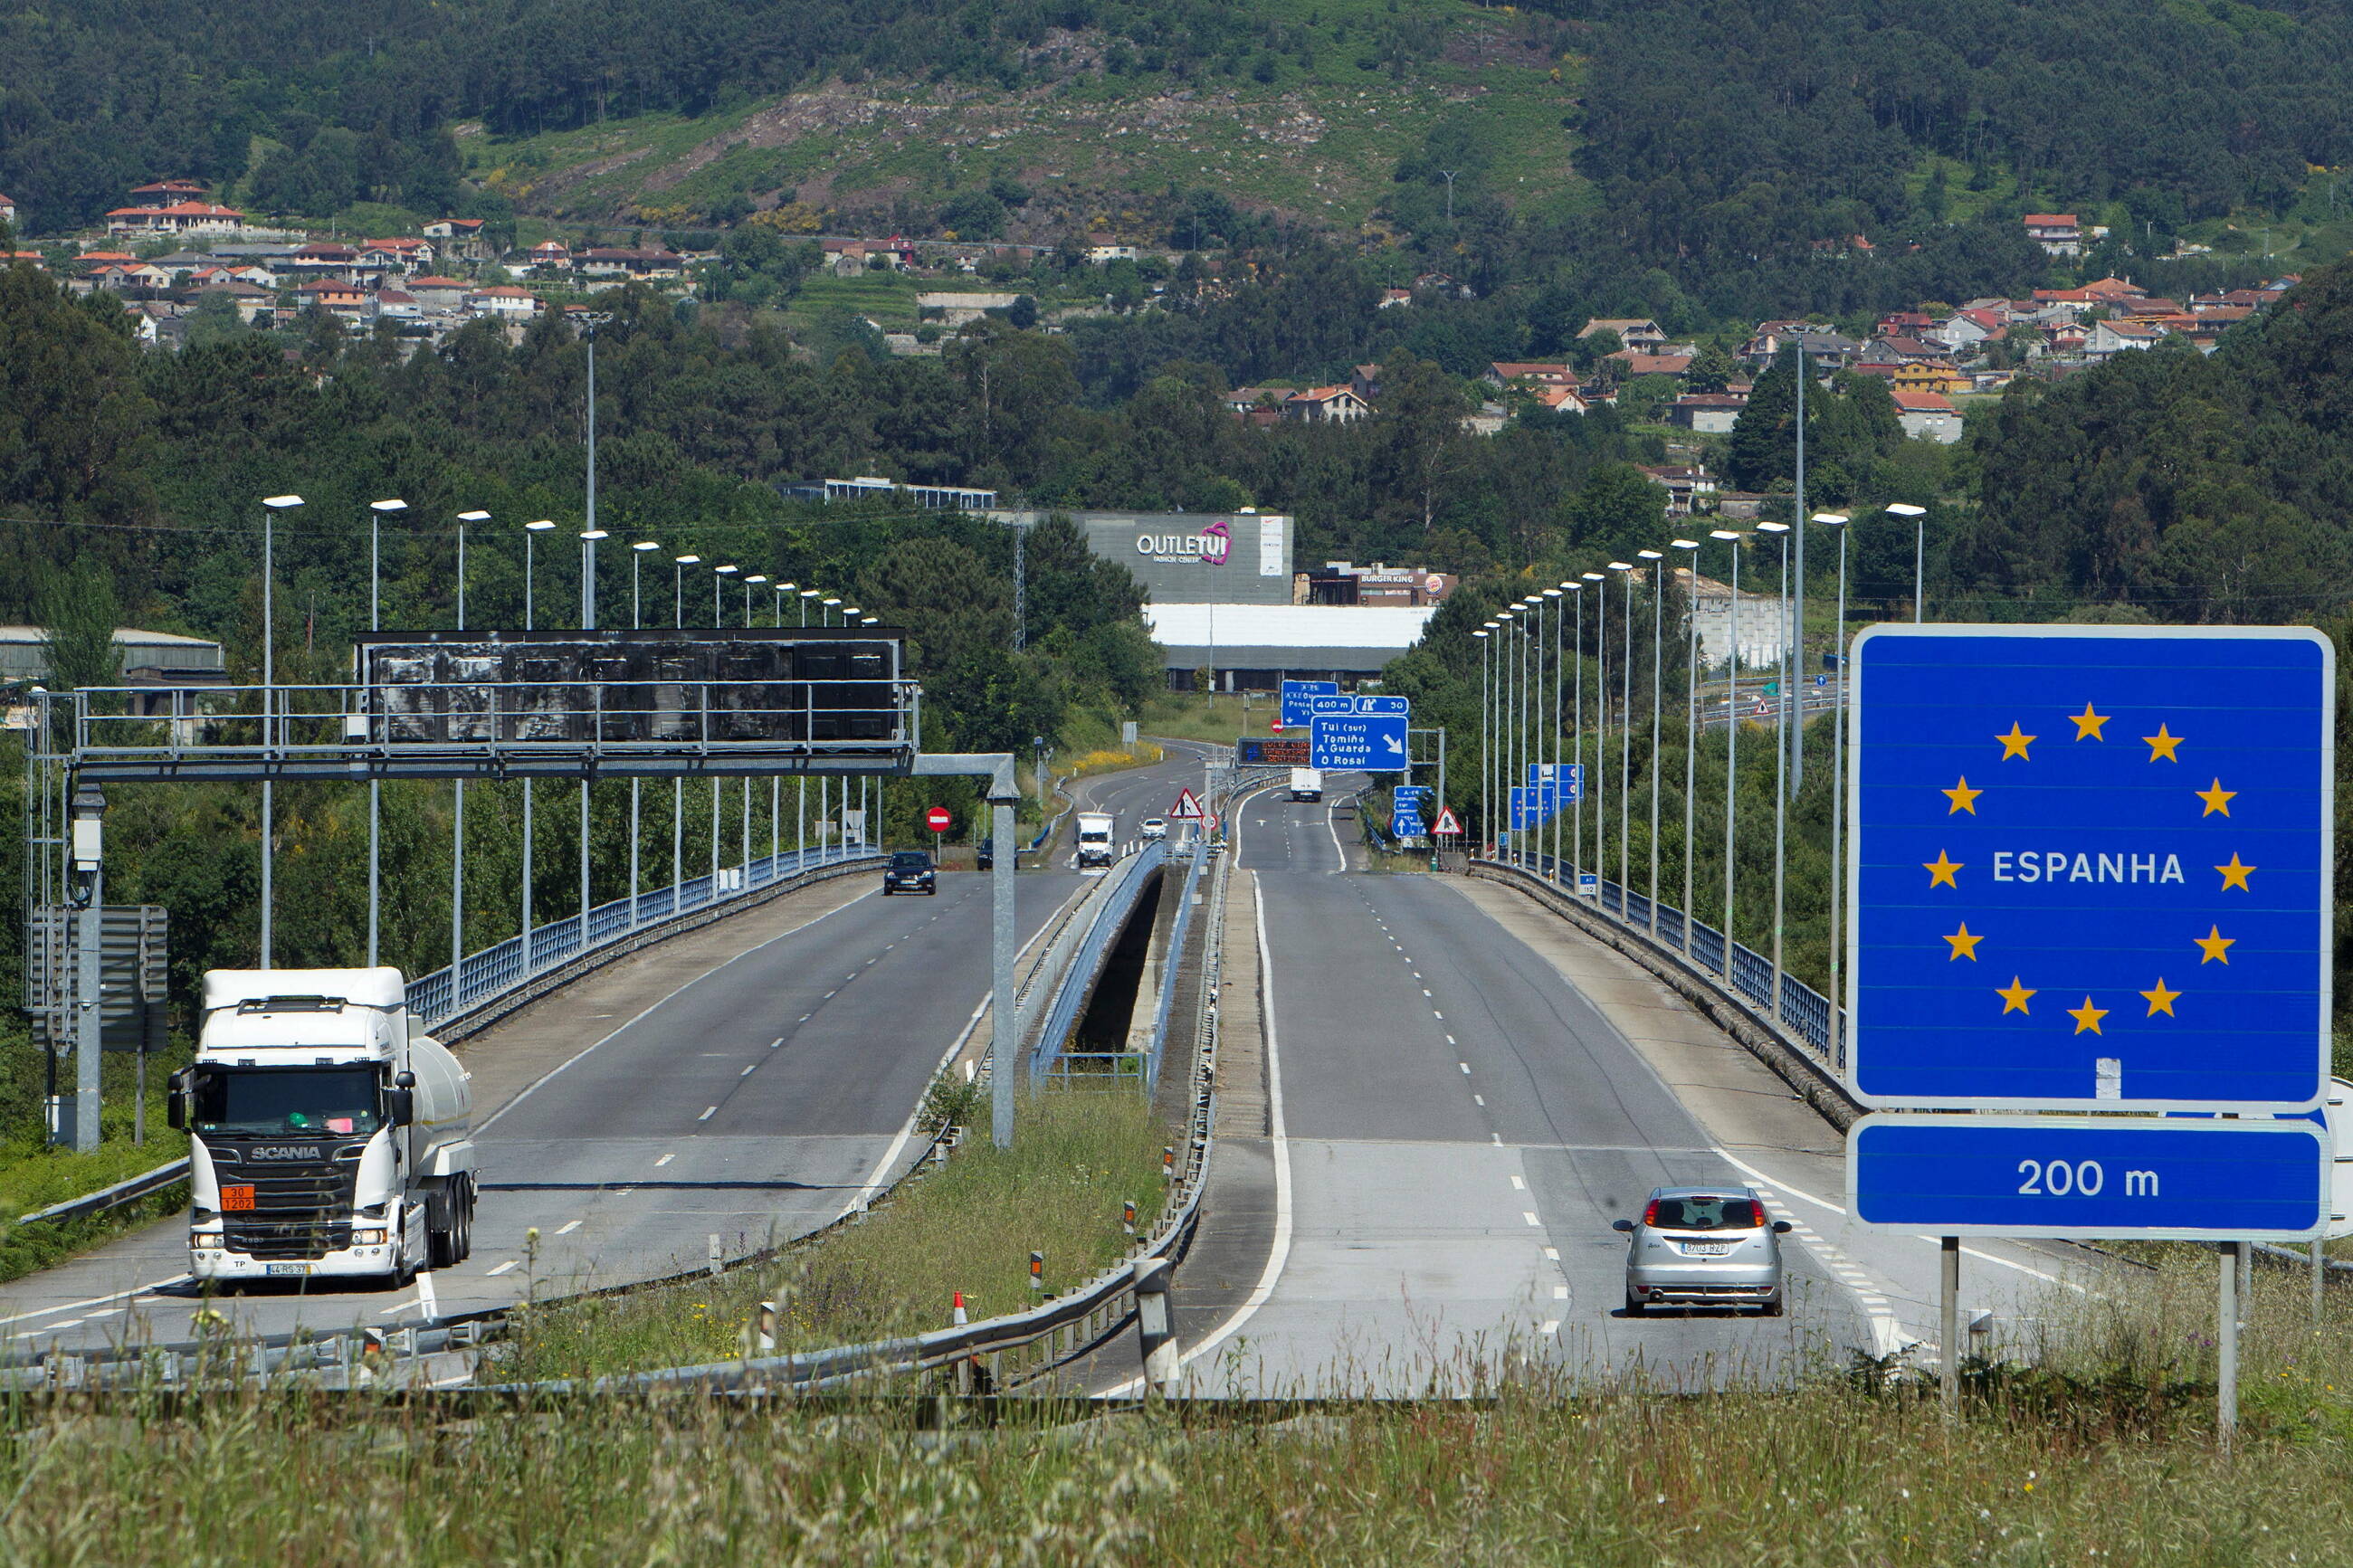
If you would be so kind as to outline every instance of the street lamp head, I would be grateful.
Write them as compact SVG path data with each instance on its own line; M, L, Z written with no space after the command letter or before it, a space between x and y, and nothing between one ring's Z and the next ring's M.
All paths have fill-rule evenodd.
M406 502L399 499L388 499L370 503L370 510L379 513L388 513L406 510Z
M775 592L781 594L797 591L797 584L788 581L775 584Z
M755 574L745 576L744 581L747 585L765 583L769 580L765 574Z
M818 596L821 591L815 588L800 590L798 596L805 598L813 598Z
M866 616L861 619L861 624L867 626L880 625L879 617Z
M655 551L660 548L658 542L646 541L634 543L631 547L635 552L643 552Z
M674 562L680 565L699 563L701 560L699 554L690 552L674 557Z
M527 531L534 532L553 531L556 525L552 520L539 520L527 522L524 526Z
M847 606L844 610L845 617L861 616L862 610L858 606Z
M1843 525L1849 522L1850 519L1847 515L1831 512L1817 512L1811 516L1810 521L1818 524L1835 527Z
M1694 550L1701 548L1701 542L1697 541L1678 538L1671 542L1671 548Z
M263 499L262 505L272 510L285 510L304 505L303 498L290 494Z
M483 522L491 520L491 514L486 510L478 510L457 513L457 521L463 522Z
M1613 561L1607 563L1608 570L1615 572L1628 572L1633 569L1632 563L1621 561Z
M601 529L590 529L580 532L578 536L581 540L593 542L609 537L608 531Z
M740 567L733 563L719 564L713 568L715 574L723 576L735 574L740 571Z
M1711 531L1710 538L1716 541L1731 542L1736 542L1745 537L1740 531L1720 529Z
M1606 580L1606 574L1600 572L1587 572L1581 574L1584 580L1589 582L1600 582Z
M1790 531L1790 525L1770 521L1758 523L1758 531L1778 534Z
M1493 629L1499 626L1500 622L1495 619L1490 619L1482 624L1483 627L1490 630Z
M1485 629L1474 630L1471 635L1475 638L1485 640L1489 636L1489 632Z
M839 605L844 602L837 597L825 597L821 602L825 607L835 607Z
M1651 561L1656 561L1663 559L1663 552L1653 549L1643 549L1637 552L1640 559Z
M1926 508L1905 503L1893 503L1883 509L1888 513L1898 516L1913 518L1924 517L1926 513Z
M1545 597L1556 599L1562 595L1562 589L1555 587L1544 589L1543 594Z

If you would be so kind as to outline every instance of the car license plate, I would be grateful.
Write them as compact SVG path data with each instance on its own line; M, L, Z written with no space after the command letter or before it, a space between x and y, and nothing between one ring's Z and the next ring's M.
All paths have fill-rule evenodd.
M1683 1243L1681 1247L1685 1256L1707 1258L1726 1256L1733 1251L1732 1244L1717 1243Z
M288 1263L269 1263L265 1265L265 1274L270 1276L307 1276L311 1270L311 1265L304 1262Z

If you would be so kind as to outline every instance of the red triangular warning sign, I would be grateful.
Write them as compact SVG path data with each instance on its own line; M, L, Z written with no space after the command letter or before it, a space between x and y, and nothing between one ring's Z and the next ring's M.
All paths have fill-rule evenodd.
M1203 816L1202 809L1195 795L1187 788L1182 790L1169 815L1174 820L1200 820Z
M1441 808L1439 817L1432 829L1434 836L1460 836L1462 830L1459 820L1450 808Z

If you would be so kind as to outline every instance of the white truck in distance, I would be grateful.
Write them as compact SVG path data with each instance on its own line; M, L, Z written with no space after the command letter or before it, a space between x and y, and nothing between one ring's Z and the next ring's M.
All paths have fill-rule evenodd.
M1324 786L1323 773L1319 770L1309 768L1293 768L1290 773L1290 785L1291 798L1296 802L1320 802Z
M1081 813L1076 815L1076 861L1079 868L1108 867L1115 857L1113 837L1115 823L1114 815L1104 813Z
M170 1124L191 1133L191 1273L200 1280L239 1281L281 1277L379 1277L403 1286L420 1269L450 1267L470 1253L477 1189L469 1075L446 1048L415 1026L406 1009L404 975L396 968L206 972L203 981L201 1028L195 1064L174 1076L167 1102Z

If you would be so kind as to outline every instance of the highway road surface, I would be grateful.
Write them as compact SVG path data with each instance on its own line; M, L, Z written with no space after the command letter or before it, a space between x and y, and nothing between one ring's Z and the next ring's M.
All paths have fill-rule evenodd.
M405 1292L320 1280L213 1298L209 1306L255 1333L396 1326L540 1295L660 1276L704 1264L713 1243L728 1258L819 1227L866 1197L921 1153L912 1113L945 1054L973 1028L989 984L988 878L943 874L936 897L881 897L879 868L803 890L610 964L518 1013L459 1047L475 1080L482 1187L472 1258ZM0 1288L0 1344L13 1352L191 1339L203 1300L185 1278L185 1219L175 1216L47 1272ZM1179 751L1159 766L1082 781L1081 800L1130 819L1164 813L1183 784L1198 784L1198 754ZM1082 882L1066 869L1023 870L1018 884L1018 931L1027 943Z
M1631 967L1517 895L1461 878L1349 870L1353 822L1271 791L1240 811L1240 865L1255 872L1270 1073L1268 1137L1225 1136L1214 1159L1205 1228L1177 1278L1186 1388L1199 1394L1467 1393L1530 1367L1610 1376L1637 1373L1675 1387L1779 1380L1858 1350L1882 1355L1934 1332L1934 1242L1843 1233L1836 1135L1762 1068L1696 1017L1666 1017L1664 987L1608 969ZM1786 1240L1789 1307L1781 1320L1717 1312L1625 1312L1622 1239L1609 1222L1637 1214L1653 1185L1751 1183L1800 1227ZM2080 1258L1980 1247L1969 1300L1998 1307L2013 1325L2031 1316L2038 1295L2084 1271ZM1108 1353L1093 1387L1114 1387L1128 1373Z

